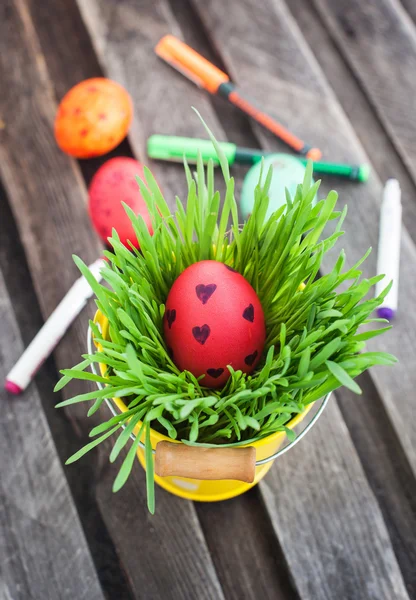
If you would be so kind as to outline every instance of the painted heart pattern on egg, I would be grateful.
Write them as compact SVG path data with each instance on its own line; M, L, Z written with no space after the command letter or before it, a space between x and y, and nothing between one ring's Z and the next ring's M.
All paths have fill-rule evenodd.
M216 379L221 376L224 372L224 369L222 368L216 368L218 369L213 368L209 368L208 370L207 368L207 374Z
M202 303L202 304L206 304L210 298L217 288L217 284L210 284L206 285L202 284L198 284L195 289L196 290L196 294L198 298Z
M176 318L176 310L174 309L168 309L166 312L166 317L168 324L170 330L172 326L172 325Z
M248 304L250 305L244 309L246 310L243 311L243 318L251 322L254 322L254 308L252 304Z
M197 326L192 328L192 332L194 337L196 341L202 345L204 345L210 334L210 328L207 324L205 324L200 327Z
M246 356L244 360L245 360L245 363L249 366L253 365L258 355L258 351L256 350L251 354Z

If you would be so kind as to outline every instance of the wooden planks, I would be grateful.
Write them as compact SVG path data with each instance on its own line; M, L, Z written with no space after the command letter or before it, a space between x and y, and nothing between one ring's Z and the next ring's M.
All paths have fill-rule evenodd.
M221 2L214 0L206 4L197 0L193 3L198 9L207 31L212 33L214 45L221 53L228 68L238 82L250 87L249 93L257 98L266 109L279 115L285 123L294 123L293 130L299 129L301 114L305 139L318 143L335 160L341 157L353 161L363 157L352 131L334 99L295 25L284 7L279 3L256 6L252 2L228 3L228 18L223 20ZM372 506L371 513L378 516L376 529L385 540L386 530L379 511L365 480L345 427L339 421L339 412L333 407L331 420L327 419L320 423L314 435L319 437L320 456L308 464L310 483L295 474L297 465L308 462L311 453L308 448L297 448L297 461L291 453L281 459L269 476L271 489L277 493L281 483L276 484L275 473L287 478L285 488L293 500L288 507L285 520L263 485L266 503L270 510L296 583L306 598L314 594L321 598L322 579L315 589L313 580L307 583L300 573L307 552L306 548L315 544L313 531L296 523L295 499L299 499L298 510L305 511L309 519L320 523L321 533L315 562L321 561L322 574L330 574L340 556L356 575L355 584L358 588L366 572L361 565L369 563L365 539L372 535L373 527L363 515L360 506ZM343 240L349 256L355 259L368 243L367 232L376 240L376 232L364 210L360 211L360 202L375 201L379 187L374 179L370 185L361 187L339 182L342 198L350 196L353 212L349 219L349 228L354 228L355 239ZM336 473L340 450L355 475L364 484L352 490L345 480L334 493L333 502L346 507L342 517L328 519L323 504L325 489L319 481L322 469L326 471L326 476L331 481L331 470ZM331 530L331 523L338 522L342 523L353 520L360 520L360 526L354 530L355 540L345 535L335 558L329 549L333 539L338 537L337 530ZM381 570L394 588L401 575L396 567L392 570L381 554L378 558ZM411 367L408 363L394 381L390 381L391 371L386 374L384 382L392 392L399 383L399 377L407 377ZM276 148L279 144L258 128L254 129L266 148ZM313 506L303 501L303 487L314 489L315 499ZM352 583L346 567L339 576L345 575L345 594ZM280 58L294 55L299 69L293 69L290 62ZM281 528L291 526L291 542L283 533ZM379 590L380 597L389 597L388 586ZM325 114L325 124L318 122L318 114ZM347 501L350 493L356 494L355 502ZM400 332L396 336L395 349L399 347ZM302 536L303 544L295 542L298 534ZM356 513L353 517L347 514L354 506ZM310 118L311 104L315 111L314 119ZM363 554L358 557L356 548L363 548ZM415 251L408 239L411 257ZM329 131L337 131L336 137L328 136ZM409 397L408 414L413 410ZM246 47L239 42L242 38L247 40ZM320 460L322 455L328 456L324 463ZM339 502L339 497L345 497L345 504ZM375 576L374 584L380 583L379 577ZM306 540L308 530L312 536ZM327 587L327 597L332 597ZM277 12L273 18L273 6ZM312 77L314 84L308 86Z
M414 112L414 98L416 94L416 82L414 76L416 68L416 30L412 22L400 3L394 0L380 0L370 3L361 3L357 1L340 1L335 3L325 0L315 0L314 4L340 50L364 89L413 178L416 182L416 171L414 162L416 130L413 116Z
M196 106L209 121L218 136L222 136L221 128L205 94L180 77L154 55L153 48L161 36L171 31L178 33L179 29L167 5L160 1L151 3L124 2L115 13L112 3L106 0L89 0L78 3L106 73L126 86L132 96L136 112L135 125L129 133L130 143L139 157L149 164L145 151L145 139L154 132L188 135L194 138L205 134L199 121L192 111L190 106ZM253 542L250 553L246 544L229 544L229 539L242 539L246 530L253 531L258 521L253 521L250 506L240 498L232 502L240 518L229 519L226 515L229 505L219 514L213 523L212 511L208 506L198 505L197 512L209 541L209 545L222 587L227 598L245 597L255 599L259 591L264 594L271 593L278 585L283 588L284 570L279 573L274 572L275 558L268 555L268 545ZM172 201L175 194L182 196L184 188L183 168L179 165L155 162L150 165L165 195ZM169 515L171 499L166 499L162 507L159 497L166 497L161 491L158 495L158 513L163 510ZM253 564L254 559L259 566L264 559L263 579L260 585ZM146 545L160 544L153 532L153 536L146 540ZM241 577L238 569L233 566L242 564L247 567ZM99 485L108 489L108 481ZM223 540L224 527L228 533ZM266 528L257 534L262 537ZM256 560L251 556L257 551ZM241 523L246 523L242 532ZM188 534L188 543L193 544ZM174 523L173 535L177 528ZM231 566L227 570L224 565Z
M244 10L230 7L230 17L224 23L216 0L205 5L195 0L209 31L215 32L215 46L224 48L224 59L228 59L230 72L238 73L237 81L267 110L278 115L284 123L290 123L294 131L301 131L305 139L313 141L331 159L354 163L368 161L351 127L327 85L313 56L304 42L301 33L282 2L274 2L255 9L249 0L244 3ZM414 471L416 472L416 433L412 425L414 414L414 390L416 383L416 373L413 368L414 330L416 326L416 317L412 308L416 299L416 282L413 274L416 257L416 249L405 227L402 236L400 287L401 317L395 321L394 331L370 343L369 348L390 351L399 358L399 364L391 369L372 369L371 375L396 429ZM325 179L321 188L325 192L335 186L340 194L340 206L348 204L349 210L344 230L352 232L341 239L350 264L359 259L370 246L376 249L378 241L378 215L381 192L380 181L374 175L366 185L355 185L346 181ZM275 149L281 146L261 128L253 126L264 148ZM374 275L376 271L376 255L374 251L365 265L364 273ZM239 43L239 37L244 35L251 29L264 32L255 39L255 32L247 35L252 44L249 48ZM280 59L280 55L297 57L295 66L287 60ZM235 22L237 26L231 32L226 23ZM323 265L326 269L334 263L332 257Z
M411 0L403 0L401 3L406 10L409 16L413 21L414 22L416 22L416 7L415 3Z
M335 40L331 36L315 7L309 0L292 0L287 5L294 17L305 39L322 69L329 84L336 95L366 153L371 159L372 165L382 181L393 176L399 180L402 191L403 209L403 219L414 242L416 238L416 188L415 183L374 109L371 99L362 88L354 73L344 59Z
M370 377L366 375L359 379L366 400L360 403L360 411L353 410L356 403L355 395L344 388L337 393L338 402L365 471L367 478L380 506L410 597L416 596L416 573L414 567L416 552L415 538L413 533L416 529L416 508L412 499L416 497L416 481L412 474L406 457L401 450L399 442ZM413 239L416 232L416 205L413 200L416 193L415 186L392 143L350 68L344 61L313 5L306 0L292 0L288 5L331 86L347 115L381 180L392 174L399 179L403 197L403 218Z
M136 111L133 125L129 133L129 141L137 157L150 165L168 200L172 203L175 195L184 189L184 181L183 168L178 165L154 162L146 158L146 141L148 136L154 133L161 133L190 136L203 135L204 128L190 107L194 106L211 118L213 130L217 135L222 132L210 108L209 99L194 86L190 86L185 79L177 77L171 67L163 63L155 54L153 48L163 35L172 32L179 35L179 28L166 1L160 0L152 3L127 1L120 3L116 12L113 3L108 0L87 0L78 4L104 71L111 77L122 83L132 95Z
M362 470L335 401L329 403L318 424L302 442L278 461L267 478L260 485L265 502L273 516L272 521L299 591L301 598L342 598L354 600L408 598L384 522Z
M99 451L92 486L136 598L292 597L298 593L301 598L407 598L384 523L335 402L310 438L279 462L262 488L228 503L196 507L158 491L158 514L151 519L145 508L143 472L137 467L127 487L114 497L110 491L115 468L106 465L108 447ZM98 62L81 60L83 52L91 50L80 33L80 16L63 0L44 3L38 11L34 0L27 0L31 15L20 0L18 16L8 9L5 23L12 26L7 41L19 48L12 65L16 75L7 75L9 87L16 85L19 93L8 92L6 134L7 150L0 167L24 242L44 316L48 314L73 280L72 264L69 257L74 241L79 243L79 252L91 260L100 249L91 235L85 213L85 189L77 166L57 152L49 131L54 110L53 93L60 97L75 80L99 72ZM200 10L206 24L218 18L208 29L215 32L215 44L236 79L257 84L253 94L280 111L300 131L321 142L331 156L353 160L363 156L351 130L288 13L278 2L254 7L249 2L231 3L224 18L224 6L213 0ZM165 2L144 3L125 0L115 6L108 0L90 0L79 3L105 72L126 85L134 97L137 115L129 141L140 159L145 157L144 141L150 133L176 133L199 136L204 132L190 109L191 103L197 106L221 139L224 135L207 97L155 58L152 49L159 37L168 32L180 33L175 17ZM373 378L379 389L387 382L384 401L398 429L411 413L410 401L391 413L404 371L391 382L390 373ZM74 363L84 345L85 315L65 340L56 355L60 367ZM371 206L375 206L380 183L376 180L361 190L346 183L340 185L355 209L348 227L361 220L367 198L364 189L370 189ZM157 162L152 167L169 200L185 186L182 168ZM354 258L361 250L367 225L370 239L377 239L369 217L358 225L357 249L350 244ZM46 251L53 243L63 244L59 262L66 267L60 280ZM244 117L229 124L218 100L220 119L229 135L238 122L240 140L252 139L244 130ZM84 437L88 427L83 406L68 413ZM57 80L53 90L31 24L34 19L49 73ZM382 507L385 514L405 506L392 497ZM279 147L275 140L254 129L265 147ZM370 475L377 455L370 447L365 472ZM415 381L407 363L409 377L400 389L411 391ZM354 428L367 413L357 411L348 422ZM259 501L260 492L273 523L266 536L269 523ZM408 258L415 257L408 236L404 243ZM412 516L406 513L400 525L402 535ZM403 353L415 349L407 333ZM34 120L33 133L24 118L25 110ZM407 569L411 568L412 539L406 537L410 554ZM60 187L52 173L57 170L64 180ZM290 566L294 585L287 578L285 560ZM314 116L325 111L325 127ZM249 40L249 49L238 49L243 38ZM328 137L328 128L338 132L336 141ZM30 153L42 163L40 175ZM414 483L410 467L401 471ZM273 75L267 83L259 68ZM405 437L403 447L409 451L412 441ZM387 445L380 450L388 461ZM389 462L389 481L395 479ZM398 441L391 429L391 445ZM198 42L197 28L190 37ZM269 86L278 93L268 97ZM305 106L305 85L309 106ZM400 457L401 468L407 457ZM186 24L187 15L179 17ZM350 414L345 404L346 420Z
M8 397L4 389L0 390L1 413L0 432L1 479L0 486L0 549L1 597L17 599L41 598L45 600L68 599L104 599L91 557L42 408L37 390L34 385L19 399ZM0 377L3 381L15 358L23 349L12 307L0 271Z
M416 573L414 567L416 560L416 546L414 533L416 529L416 482L409 465L398 443L387 414L380 402L378 395L369 378L361 376L360 385L363 390L363 401L359 412L353 409L356 401L352 392L345 389L338 396L338 402L363 466L368 481L376 497L384 517L392 544L403 575L410 598L416 597Z
M65 469L64 471L96 569L98 577L106 597L129 599L129 587L119 563L116 552L107 532L91 488L91 473L95 473L96 461L96 454L90 453L75 470ZM42 325L43 321L24 253L4 189L0 184L0 267L24 345L28 345ZM36 386L41 402L59 457L62 462L79 449L80 443L78 436L74 436L74 430L64 411L54 409L58 396L52 391L56 380L56 367L52 356L44 364L35 379Z
M259 488L256 487L243 495L224 502L214 503L196 503L196 509L200 520L227 600L256 600L260 598L266 600L297 600L298 596L292 577L287 567L286 560L274 531L270 524L269 514L263 505Z
M1 133L1 173L21 235L44 317L48 315L76 277L76 271L72 264L71 255L74 251L90 261L97 257L100 249L88 222L85 203L85 189L77 164L57 150L52 133L52 122L56 108L46 68L26 5L20 2L18 11L10 0L1 5L0 69L6 92L1 95L0 110L6 126ZM106 524L136 597L158 598L164 595L168 586L171 598L184 598L184 590L191 590L200 598L222 598L222 593L192 505L162 493L158 494L159 510L156 518L152 520L146 512L144 500L144 476L139 466L121 494L112 496L110 489L117 469L107 463L108 446L97 453L97 464L91 478L91 488L95 493ZM62 368L74 364L85 349L87 315L83 314L61 343L56 353L57 365ZM68 413L83 437L92 425L91 420L86 420L86 407L80 407L75 411L71 409ZM14 52L5 64L6 49L12 47ZM165 569L165 578L156 574L161 563ZM101 476L104 482L102 486L96 484ZM70 469L79 469L81 465L73 465Z

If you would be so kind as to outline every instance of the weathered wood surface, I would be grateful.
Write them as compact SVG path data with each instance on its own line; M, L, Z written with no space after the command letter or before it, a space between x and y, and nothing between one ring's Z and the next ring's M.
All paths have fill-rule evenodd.
M225 22L221 17L221 7L220 2L213 1L209 3L195 2L199 9L207 31L211 32L215 47L221 52L224 61L237 82L247 82L252 76L255 83L250 90L252 96L257 95L257 98L262 100L262 105L279 115L284 114L286 122L290 122L290 116L294 106L294 114L299 110L309 111L301 104L304 92L302 85L303 80L309 82L311 78L311 73L315 75L315 87L321 86L316 102L326 102L326 106L321 108L325 114L325 118L329 123L328 112L334 120L332 129L321 123L319 130L320 136L318 140L323 148L327 147L327 151L336 159L338 150L343 151L335 144L332 148L332 141L327 132L334 129L341 138L345 136L345 147L351 149L351 133L347 125L342 127L344 120L333 98L322 82L318 71L309 57L307 50L298 41L299 37L295 25L286 11L281 8L276 16L275 20L271 19L272 6L263 7L264 13L260 11L258 5L254 10L254 4L245 3L243 11L240 3L233 5L235 10L228 4L229 17ZM335 436L321 421L314 436L320 436L321 453L329 455L327 466L335 467L337 462L336 453L329 451L332 447L331 439L339 439L338 446L344 446L343 452L349 454L346 449L351 443L339 424L339 432ZM299 454L296 462L290 452L276 466L269 476L268 481L274 481L274 475L282 471L295 472L299 459ZM274 56L281 56L283 52L303 59L304 68L295 75L293 71L288 69L288 63L284 61L276 61ZM360 188L351 184L337 182L337 187L342 187L341 196L343 200L346 192L351 197L356 198L359 193L363 199L366 192L371 194L364 185ZM302 478L293 477L291 482L294 498L303 497L305 482ZM320 509L317 501L318 508L310 508L309 517L323 524L326 522L326 512ZM250 59L246 50L236 42L244 33L248 39L256 39L257 47L253 43L250 47ZM279 145L259 128L255 128L260 140L269 148ZM277 91L278 87L283 99L276 93L267 95L261 74L262 68L267 74L268 84ZM293 572L299 573L299 563L295 562L294 549L297 545L291 535L290 548L283 548L291 552L294 562L291 566ZM366 517L355 533L364 537L371 534L372 526L365 525ZM305 127L309 135L306 139L312 140L317 144L315 136L316 120ZM354 211L349 220L349 230L357 231L358 214ZM347 239L343 240L349 256L353 246L357 242L357 238L350 236L349 243ZM352 491L348 486L338 489L338 494L346 499ZM360 573L360 565L368 561L368 557L356 555L358 570L356 574ZM321 543L322 559L331 560L326 552L327 548L323 537ZM356 478L364 479L358 461L354 467L352 458L350 468L357 468ZM330 523L334 520L328 519L326 542L337 535L330 531ZM310 474L314 473L320 469L319 460L310 465ZM346 501L343 505L346 511L343 520L348 520L347 513L354 505ZM358 494L372 494L361 486L353 491ZM290 523L296 521L292 513L295 509L292 504L287 510L290 515ZM309 454L306 444L304 449L296 449L306 458ZM302 560L302 544L298 544L298 560ZM325 494L325 489L321 484L316 489L317 493ZM282 513L277 511L278 516L277 522L282 527ZM349 157L351 161L357 160L358 156L352 151ZM366 243L365 232L361 231L361 244ZM261 29L264 36L255 38L255 32ZM411 395L408 399L409 411L413 411ZM394 390L394 385L398 386L397 382L390 382L389 389ZM347 535L344 542L346 548L351 540ZM303 544L303 551L307 554L307 544ZM309 101L314 102L315 97L310 94ZM298 84L290 79L299 77ZM388 597L387 589L380 593ZM404 370L410 370L409 361ZM376 196L373 182L372 195ZM400 345L398 335L396 341L396 346ZM345 557L351 557L351 553L347 551ZM328 469L328 480L332 479ZM344 585L348 586L348 576ZM366 506L366 501L362 501L362 505ZM364 577L365 569L360 574ZM305 123L309 122L304 115ZM304 537L304 527L301 533ZM363 542L363 549L367 545ZM362 244L360 250L364 251ZM373 236L375 234L373 224ZM279 490L276 485L275 491ZM304 505L303 500L299 503Z
M370 377L360 377L360 384L363 389L363 400L360 404L360 411L353 410L357 400L351 392L342 388L337 395L341 410L362 463L368 480L381 508L395 552L398 558L410 596L416 596L416 571L414 567L416 559L415 537L416 525L416 508L414 502L416 495L416 483L405 455L401 452L395 432ZM344 61L314 6L307 0L292 0L288 5L331 86L372 162L373 166L381 180L394 175L400 182L404 202L403 219L413 240L416 236L416 205L414 201L416 188L392 143L350 68Z
M270 517L264 507L257 487L243 495L224 502L216 503L196 503L196 509L222 585L226 598L230 600L256 600L260 598L266 600L292 600L298 596L283 553L278 540L270 524Z
M413 21L415 24L416 22L416 5L414 1L412 0L402 0L401 4L406 10L409 16Z
M148 136L156 132L174 133L196 137L204 135L203 127L190 107L195 106L201 111L218 136L222 136L221 127L205 93L191 85L154 55L153 49L159 39L168 31L180 32L171 12L164 2L145 3L123 2L116 14L111 2L106 0L86 0L79 5L106 74L126 86L132 96L136 111L135 124L129 134L130 143L137 156L150 165L166 197L172 202L175 194L183 195L184 177L183 168L179 165L154 162L146 159L145 143ZM257 598L260 586L264 594L271 593L280 583L281 577L273 569L272 565L264 570L263 580L259 585L256 570L247 568L243 580L235 571L231 579L229 572L224 569L224 560L229 564L239 564L244 553L248 564L254 560L236 544L229 545L221 552L211 547L221 584L227 597L235 598L240 597ZM232 503L238 507L241 520L253 529L249 506L242 499L237 499ZM207 536L212 525L210 511L198 505L197 512ZM241 535L237 521L231 529L224 513L224 519L218 520L236 538ZM256 559L259 566L263 561L270 564L267 548L259 547ZM99 485L109 491L109 481L103 480ZM165 510L158 501L158 510ZM218 526L217 541L221 530ZM230 539L228 535L223 543Z
M236 81L267 110L279 116L283 122L290 123L294 131L302 129L305 139L313 141L330 159L354 163L368 161L356 136L325 80L311 52L305 43L297 26L282 1L266 2L259 6L248 0L243 3L229 5L229 18L222 20L220 1L214 0L206 3L195 0L207 27L211 31L216 47L223 49L223 58ZM414 332L416 328L416 316L412 308L416 300L416 280L413 275L416 258L416 248L407 231L405 222L402 233L400 295L400 317L396 319L393 331L369 344L370 348L390 351L399 358L399 364L393 369L372 369L371 375L396 429L414 471L416 472L416 431L412 424L414 417L414 391L416 384L416 373L413 367ZM325 192L335 186L340 193L340 207L348 203L349 211L345 223L346 235L341 239L351 265L371 246L376 250L378 241L378 215L381 196L381 183L374 174L365 185L354 185L347 181L324 179L321 190ZM253 123L253 127L264 149L282 148L280 144L261 128ZM374 275L376 271L376 251L366 261L364 273ZM241 35L245 35L248 41L246 47L238 42ZM323 267L331 267L334 259L333 255ZM256 35L262 30L263 36Z
M96 467L96 455L92 453L85 456L83 462L79 464L77 469L63 469L66 476L102 587L107 597L117 597L127 600L131 598L128 585L115 550L102 519L95 500L92 482ZM43 321L30 273L11 210L8 204L4 189L0 184L0 267L20 331L24 345L28 345L42 325ZM38 373L35 380L45 416L52 434L61 463L80 448L79 427L74 423L74 429L64 411L55 410L57 397L53 390L57 376L54 360L51 356L44 364Z
M329 84L336 95L367 155L371 160L372 166L382 181L393 176L399 180L402 192L403 202L403 219L414 242L416 241L416 185L406 166L402 162L400 155L374 109L371 97L361 88L360 83L348 64L344 60L336 39L331 36L314 5L308 0L291 0L287 5L294 17L305 39L319 64Z
M44 317L49 314L77 276L71 257L73 251L88 261L95 260L100 249L89 224L86 209L84 184L76 163L56 150L52 125L56 108L47 71L26 5L19 3L19 10L10 2L3 2L1 8L2 33L0 37L1 59L6 58L6 48L15 48L12 55L7 54L8 64L1 63L1 77L6 92L1 95L1 114L6 126L1 132L1 173L22 239ZM97 461L92 482L102 514L136 597L160 598L169 587L170 598L185 598L187 593L203 598L223 597L193 506L162 492L158 494L159 509L155 519L150 520L146 512L144 476L139 465L123 492L115 496L111 495L111 482L118 468L107 464L108 446L96 453ZM61 368L77 363L85 347L88 315L84 314L59 345L56 354L57 365ZM86 422L85 406L68 412L84 436L91 426L90 419ZM161 564L166 571L166 578L162 577ZM101 477L104 483L95 487ZM30 126L26 118L30 113Z
M362 376L359 381L363 391L363 401L359 411L353 410L356 399L351 391L345 390L338 394L338 403L363 466L367 479L378 502L384 518L394 550L402 572L410 598L416 597L416 546L415 542L416 520L416 481L406 457L399 446L387 414L370 379Z
M139 7L137 7L137 19L135 19L132 5L128 4L129 21L122 10L115 16L108 1L91 1L80 3L82 12L103 63L104 59L108 75L122 82L129 90L133 97L140 129L132 129L129 136L132 147L143 156L143 139L155 131L164 131L173 132L173 125L170 116L174 111L182 120L181 133L192 136L200 135L201 127L189 109L193 103L202 111L204 116L215 130L220 133L215 116L210 108L207 97L151 54L153 47L163 33L162 29L153 37L146 41L143 48L138 42L143 34L141 22L148 23L148 19L143 19L143 7L141 7L139 20ZM153 166L156 172L159 182L167 194L173 195L175 191L182 188L183 177L182 170L175 165L164 165L156 162ZM376 517L377 524L381 522L380 514L368 488L361 495L361 502L368 501ZM255 571L246 571L245 576L251 583L246 590L251 588L256 578ZM163 112L152 99L163 96ZM352 554L353 545L344 547L345 555ZM366 532L365 519L361 520L358 515L354 515ZM197 510L203 521L207 523L203 509ZM113 36L101 38L102 32L113 32ZM228 549L228 554L234 556L238 547ZM350 442L345 458L354 451ZM356 562L363 564L363 557L356 554ZM239 500L237 504L245 513L245 505ZM290 479L290 471L286 470L286 476ZM327 451L331 455L331 448L328 444ZM391 575L385 574L386 580ZM188 99L180 101L180 97ZM146 96L142 95L145 88ZM246 519L252 520L247 514ZM296 582L297 576L292 575ZM123 40L122 46L118 40ZM169 179L166 177L169 169Z
M414 118L414 100L416 93L416 81L414 75L416 68L416 30L412 21L400 2L392 0L377 0L377 2L365 3L353 0L342 0L335 3L327 0L314 0L314 4L343 55L369 97L379 117L401 155L403 161L416 182L416 170L414 160L416 149L416 128Z
M0 597L25 600L41 598L45 600L67 599L92 600L104 598L95 569L42 408L36 386L34 385L19 399L9 398L4 390L0 390L1 413L0 424L0 446L1 466L0 499ZM12 306L0 270L0 377L3 381L15 358L23 349Z
M113 154L134 154L146 163L145 141L152 132L202 137L204 131L190 107L196 105L218 137L250 146L259 142L266 148L285 150L284 146L220 99L212 99L154 56L153 46L164 33L174 33L229 70L234 79L308 140L321 145L328 158L354 162L365 158L357 138L307 44L322 26L315 13L315 25L302 35L281 0L229 2L193 0L196 13L188 0L133 1L83 0L66 1L5 0L0 15L0 76L8 93L0 93L0 117L7 125L0 133L0 172L17 223L44 318L48 315L77 276L70 257L74 251L91 262L101 250L87 220L85 182L106 158L75 163L56 150L51 126L58 99L78 80L103 73L125 85L134 99L135 119L127 141ZM132 596L139 598L298 598L407 599L414 595L415 466L412 395L415 381L411 366L415 317L411 313L406 321L398 320L394 332L385 338L385 347L401 356L401 367L381 369L363 379L365 396L358 399L345 392L337 394L342 411L334 400L319 424L305 441L279 460L262 486L226 503L193 505L157 489L157 516L147 515L143 470L136 466L126 487L114 496L110 490L116 469L107 462L110 442L87 458L91 475L90 488L119 561L118 568L125 573ZM345 228L356 235L343 240L351 262L371 244L376 248L380 181L374 176L366 187L329 179L323 184L341 190L341 203L349 202L350 214ZM402 182L407 172L401 161L402 152L390 130L391 142L376 118L370 131L357 131L368 152L374 140L378 147L374 165L382 178L392 154ZM84 313L64 339L55 354L58 367L72 366L84 349L87 317ZM181 166L155 162L150 165L170 203L176 193L183 197L184 177ZM402 315L416 298L412 278L415 249L406 231L403 242L403 268ZM357 86L341 103L356 128L365 124L363 91ZM333 61L312 46L336 94L342 95L342 75L349 70L338 54L339 74ZM83 442L91 425L83 406L66 411L71 424ZM408 192L405 197L405 222L415 240L415 209ZM86 469L85 462L64 468L71 483ZM107 597L128 598L130 591L113 586ZM244 170L236 168L238 190ZM414 184L407 175L405 190L413 190ZM360 104L348 107L356 98L360 94ZM368 271L374 273L375 254ZM69 423L65 435L74 436ZM331 43L327 32L322 45Z
M336 403L330 402L319 423L303 441L303 448L299 445L285 455L274 467L270 475L260 485L264 500L273 518L272 523L282 547L301 598L344 598L353 600L409 598L390 541L385 525L355 452Z
M145 1L125 0L118 5L118 10L114 12L114 4L109 0L88 0L77 3L89 32L101 64L106 74L123 84L132 96L136 111L134 120L128 136L133 151L139 159L150 165L169 202L173 205L175 194L180 194L184 188L184 179L183 168L176 164L162 163L147 159L146 144L148 136L154 133L160 133L190 136L203 135L204 129L197 116L191 109L193 105L208 118L215 134L219 136L222 132L217 120L210 106L209 98L184 78L178 77L174 70L159 59L154 52L154 47L161 37L170 32L177 35L181 35L180 29L166 1L160 0L150 3Z

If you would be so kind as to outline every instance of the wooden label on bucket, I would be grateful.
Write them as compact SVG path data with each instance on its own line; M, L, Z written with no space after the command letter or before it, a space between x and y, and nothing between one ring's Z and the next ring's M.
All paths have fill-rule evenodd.
M208 448L191 446L163 441L156 444L155 473L160 477L177 476L202 480L237 480L249 483L254 482L256 461L256 451L254 447L240 448Z

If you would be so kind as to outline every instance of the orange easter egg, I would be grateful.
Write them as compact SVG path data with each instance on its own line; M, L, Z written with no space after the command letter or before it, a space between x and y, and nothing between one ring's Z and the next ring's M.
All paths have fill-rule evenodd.
M60 103L55 121L55 138L58 145L64 152L77 158L89 158L104 155L119 145L126 135L132 120L133 110L131 98L125 89L114 81L104 78L93 78L81 82L69 90Z

